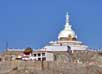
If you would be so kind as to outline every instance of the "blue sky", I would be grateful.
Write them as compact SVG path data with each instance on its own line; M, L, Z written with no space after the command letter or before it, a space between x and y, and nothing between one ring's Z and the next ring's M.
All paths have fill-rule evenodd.
M70 20L73 27L78 36L78 39L91 48L101 48L102 46L102 24L102 0L0 0L0 50L2 51L5 47L5 43L8 42L8 47L11 48L24 48L29 47L36 48L40 48L47 44L48 44L49 41L53 40L57 40L58 33L64 28L65 20L65 15L67 11L69 12L70 16Z

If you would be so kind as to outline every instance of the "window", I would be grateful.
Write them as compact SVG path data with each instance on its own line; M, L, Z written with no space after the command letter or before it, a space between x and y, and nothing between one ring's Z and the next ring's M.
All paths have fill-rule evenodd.
M46 58L44 57L43 56L42 61L46 61Z
M38 61L41 61L41 58L38 58Z
M33 55L36 57L36 54Z
M42 53L42 56L45 56L45 53Z
M41 56L40 52L39 54L38 52L38 56Z

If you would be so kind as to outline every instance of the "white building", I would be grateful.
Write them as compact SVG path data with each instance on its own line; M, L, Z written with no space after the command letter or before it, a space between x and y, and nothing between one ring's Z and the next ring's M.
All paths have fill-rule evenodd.
M52 41L48 43L50 44L46 45L43 49L40 50L45 51L45 50L48 51L68 51L69 49L72 50L87 50L88 48L88 46L84 45L82 42L77 40L77 36L73 30L72 31L72 26L70 24L69 18L70 18L67 12L66 17L66 19L65 28L60 32L58 36L58 40L56 41Z
M53 53L47 52L35 51L37 52L34 52L30 55L26 55L22 57L22 60L28 60L41 61L54 61L54 57Z

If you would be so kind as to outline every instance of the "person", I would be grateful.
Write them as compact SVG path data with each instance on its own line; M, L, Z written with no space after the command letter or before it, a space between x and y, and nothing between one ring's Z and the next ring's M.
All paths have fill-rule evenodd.
M67 46L67 51L68 53L72 53L71 48L70 46Z

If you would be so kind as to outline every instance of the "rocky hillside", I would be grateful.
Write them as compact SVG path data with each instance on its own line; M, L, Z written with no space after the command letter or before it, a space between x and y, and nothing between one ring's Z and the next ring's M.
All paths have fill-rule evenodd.
M76 51L72 54L68 53L56 52L54 54L55 61L51 62L43 61L28 61L16 60L12 60L8 59L11 57L6 55L6 61L1 61L0 64L0 74L102 74L102 53L98 52L82 51L78 52L80 51ZM2 55L1 58L4 58L5 55Z
M67 63L65 63L61 62L63 63L59 62L43 62L43 67L41 63L42 62L36 63L38 65L34 65L35 62L30 62L32 61L26 62L22 62L18 61L20 62L15 62L15 66L13 63L14 63L14 61L12 62L7 62L9 63L5 62L0 63L0 74L102 74L102 67L100 67L96 65L81 64Z

